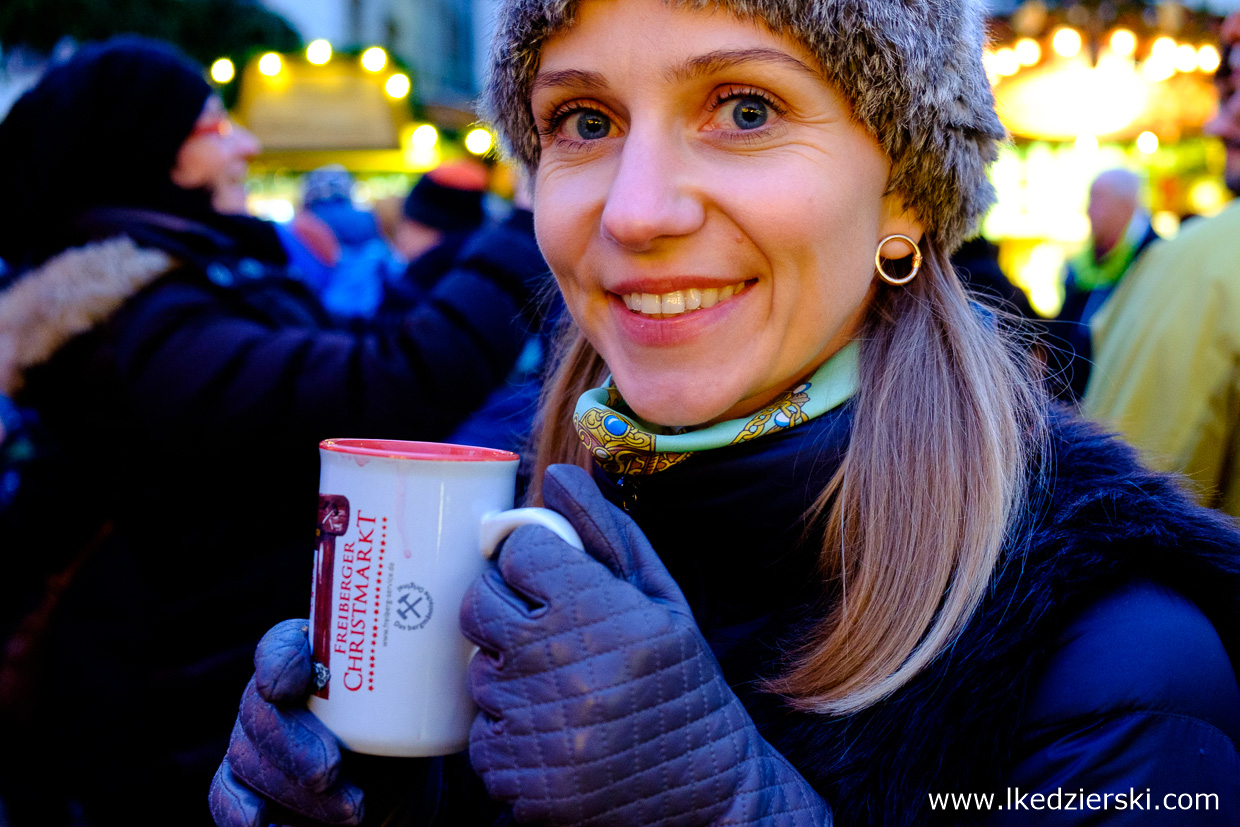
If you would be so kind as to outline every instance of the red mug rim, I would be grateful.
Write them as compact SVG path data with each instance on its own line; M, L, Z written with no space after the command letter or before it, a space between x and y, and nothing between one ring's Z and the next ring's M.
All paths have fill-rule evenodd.
M319 444L321 449L341 453L385 458L436 461L470 461L474 462L519 461L519 455L509 451L481 447L441 443L383 439L339 438L323 440Z

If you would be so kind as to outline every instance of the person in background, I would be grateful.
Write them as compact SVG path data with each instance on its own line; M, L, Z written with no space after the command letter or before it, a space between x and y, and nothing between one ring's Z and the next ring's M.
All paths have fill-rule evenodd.
M383 238L374 214L355 205L351 196L356 180L342 165L327 165L307 173L302 182L303 207L294 217L291 228L327 267L324 282L315 289L325 307L342 318L369 318L374 316L383 302L386 284L400 272L399 261Z
M488 170L482 163L465 160L446 163L423 176L405 198L393 235L397 249L410 260L403 276L389 281L380 313L399 313L426 294L459 257L468 257L495 269L528 273L550 273L537 245L528 180L519 173L508 213L498 220L491 217L486 204ZM513 369L482 406L446 438L449 442L521 452L527 445L550 352L550 342L563 305L557 292L550 289L536 299L540 311Z
M526 339L532 296L545 281L545 271L518 272L463 253L419 300L393 317L343 327L290 272L286 251L271 224L244 215L246 171L259 143L229 116L199 67L163 43L125 36L82 48L18 100L0 126L0 173L7 195L0 207L0 257L12 266L0 290L0 392L34 411L68 463L36 504L23 509L24 541L5 536L5 553L51 564L46 595L56 597L56 611L39 615L41 664L22 714L25 730L5 732L0 784L11 824L209 824L202 794L229 735L237 693L251 672L253 645L271 623L307 607L320 439L347 436L442 440L508 376ZM129 789L135 774L151 785L140 798ZM188 699L192 716L173 712Z
M488 181L487 169L483 164L470 160L450 161L422 175L404 199L398 221L392 234L392 244L397 254L407 262L403 273L387 285L388 306L400 306L414 301L435 283L459 255L470 237L488 221L485 203Z
M498 11L486 112L533 177L537 237L569 310L542 405L528 501L561 512L583 539L579 549L538 527L518 528L468 591L456 619L478 651L469 663L468 691L478 706L466 755L387 762L407 807L390 813L323 724L304 707L314 679L306 620L280 623L259 646L230 747L208 794L220 825L308 822L392 824L857 827L1022 824L1028 803L1072 797L1064 810L1032 812L1031 822L1059 825L1167 825L1166 812L1150 811L1184 791L1214 793L1190 821L1216 827L1240 824L1240 693L1233 659L1240 651L1240 531L1222 515L1194 504L1173 479L1140 466L1129 447L1047 401L1024 348L964 288L948 259L994 201L987 172L1005 135L982 64L988 3L978 0L787 0L669 3L659 0L507 0Z
M1151 226L1149 213L1140 202L1141 178L1128 169L1110 169L1099 174L1090 185L1087 211L1091 232L1089 240L1083 249L1067 263L1065 275L1065 301L1052 328L1067 348L1055 380L1065 385L1067 400L1078 403L1086 388L1092 361L1090 326L1093 317L1118 285L1123 276L1146 248L1161 238Z
M1094 365L1082 404L1086 413L1108 422L1139 448L1153 466L1185 474L1195 485L1202 502L1240 518L1240 203L1233 202L1216 216L1187 222L1175 238L1150 247L1095 316L1092 324ZM1215 77L1220 96L1218 113L1205 125L1205 132L1222 140L1226 153L1225 175L1228 188L1240 194L1240 23L1240 12L1227 16L1222 29L1224 59Z
M522 452L527 448L544 380L552 355L554 335L562 317L563 301L557 290L549 289L535 299L539 306L538 325L533 328L511 373L480 408L449 436L448 442ZM483 234L466 245L466 250L475 250L482 245L492 254L495 266L513 268L526 272L550 272L537 245L529 182L525 175L519 173L514 191L511 210L494 231Z

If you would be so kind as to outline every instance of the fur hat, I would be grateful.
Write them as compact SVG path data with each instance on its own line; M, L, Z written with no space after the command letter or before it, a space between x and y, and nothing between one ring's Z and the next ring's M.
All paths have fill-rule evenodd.
M892 162L890 189L900 194L947 253L973 232L995 197L985 171L1007 135L996 114L992 92L982 64L985 10L982 0L719 0L717 4L746 19L756 19L803 42L849 101L858 121L875 137ZM532 170L539 161L539 140L528 100L544 40L572 21L577 0L505 0L491 54L490 76L484 99L485 113L503 135L511 152ZM686 7L714 7L708 0L686 0Z

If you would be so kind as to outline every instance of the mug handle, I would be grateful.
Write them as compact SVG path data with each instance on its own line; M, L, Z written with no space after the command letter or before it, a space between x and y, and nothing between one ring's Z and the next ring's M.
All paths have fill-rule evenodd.
M548 509L539 507L522 507L499 512L490 512L483 516L480 527L480 550L483 557L489 560L493 558L502 542L517 528L523 525L538 525L551 530L567 543L578 549L583 549L583 544L573 527L562 515Z

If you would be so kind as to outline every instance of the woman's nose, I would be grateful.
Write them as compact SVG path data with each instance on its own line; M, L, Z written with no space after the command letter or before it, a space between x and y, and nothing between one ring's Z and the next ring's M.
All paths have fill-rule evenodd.
M691 183L692 171L683 147L673 141L661 140L656 136L630 132L622 147L601 219L603 234L622 247L637 252L647 251L658 239L688 235L701 227L705 216L703 204Z

